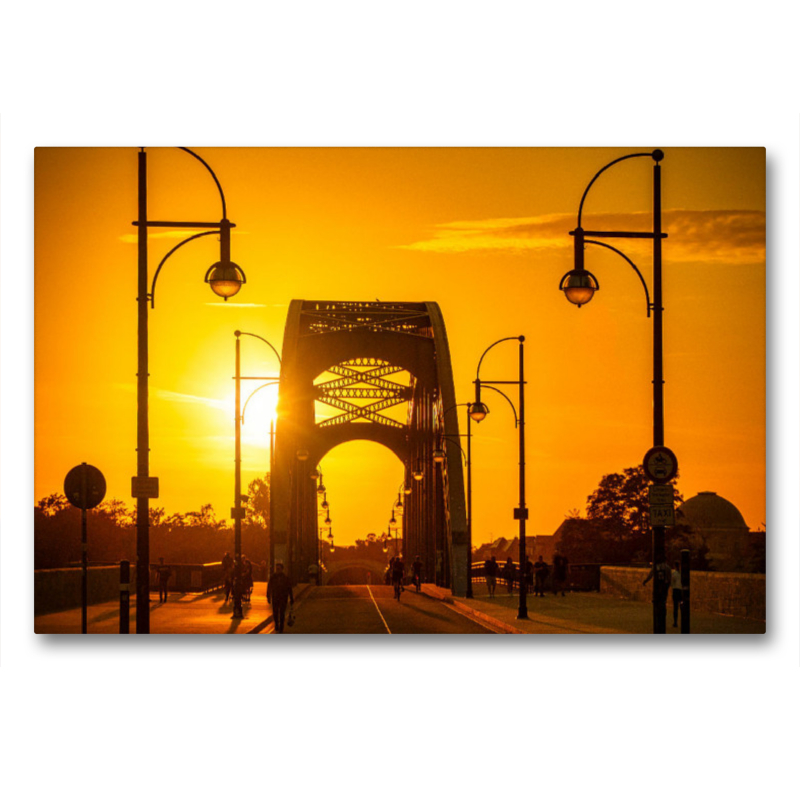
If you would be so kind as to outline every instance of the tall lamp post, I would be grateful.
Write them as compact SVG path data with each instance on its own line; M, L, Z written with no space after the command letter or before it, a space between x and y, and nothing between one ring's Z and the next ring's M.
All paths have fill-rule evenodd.
M667 483L666 475L677 472L677 460L672 452L664 447L664 433L662 293L662 240L668 236L662 230L661 207L661 162L664 157L664 151L657 149L650 152L637 152L615 159L598 171L586 187L580 202L576 229L570 232L574 239L575 268L562 277L560 288L570 302L578 306L589 303L600 284L592 273L585 269L584 257L585 245L601 246L618 254L636 271L644 289L647 307L647 316L653 318L653 450L647 452L671 464L668 471L649 473L646 456L645 469L655 483ZM616 164L629 159L642 157L653 160L653 231L640 232L583 230L582 225L583 206L589 191L600 175ZM653 584L653 633L666 633L666 592L663 583L665 579L655 568L665 560L665 526L652 525L652 558L655 577ZM651 301L646 281L632 260L620 250L606 243L595 240L616 238L653 239L653 297Z
M235 340L235 472L234 506L231 510L231 516L234 521L234 552L235 562L239 563L241 559L241 534L242 520L246 515L246 510L242 506L243 497L241 487L241 427L244 423L244 416L247 404L256 393L267 386L278 384L280 380L280 376L242 376L240 364L240 336L250 336L256 338L266 343L272 350L281 366L281 358L274 346L261 336L251 333L234 330ZM241 380L268 381L252 391L247 398L242 409L241 398ZM242 617L242 610L240 605L234 605L234 617ZM270 469L272 461L272 422L271 420L270 443Z
M526 522L529 514L525 501L525 449L524 428L525 424L524 391L525 382L524 375L524 336L506 337L496 342L485 350L478 364L475 383L476 389L475 401L469 411L470 418L479 423L488 415L489 409L481 400L481 388L484 386L502 395L509 403L515 416L515 425L518 430L519 440L519 505L514 510L514 518L519 521L519 543L520 589L517 619L528 619L527 606L527 591L525 567L527 561L526 546ZM488 381L480 379L480 369L484 358L492 348L504 341L519 341L519 379L515 381ZM518 385L518 411L508 396L496 385Z
M137 447L137 474L132 480L132 496L136 499L137 559L136 581L137 587L136 614L136 634L150 634L149 591L150 553L149 544L149 501L159 496L158 478L149 474L149 349L148 316L149 307L153 308L157 278L167 259L188 242L208 235L220 235L220 258L206 271L205 280L216 294L226 300L237 293L246 279L244 271L230 259L230 232L234 224L228 220L225 197L220 183L212 169L200 156L189 149L179 148L197 160L208 170L216 185L221 199L222 217L219 222L156 221L148 219L147 204L147 154L143 147L138 154L138 219L132 223L138 228L138 298ZM148 270L148 232L150 228L168 228L207 229L186 238L173 247L160 261L150 285Z

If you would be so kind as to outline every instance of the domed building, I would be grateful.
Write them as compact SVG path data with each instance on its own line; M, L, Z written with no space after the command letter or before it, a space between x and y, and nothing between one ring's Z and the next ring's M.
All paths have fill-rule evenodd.
M733 503L711 491L704 491L689 499L676 509L676 523L686 525L703 538L708 549L707 558L715 571L736 571L749 570L753 544L759 537L763 538L763 533L751 532L742 515Z

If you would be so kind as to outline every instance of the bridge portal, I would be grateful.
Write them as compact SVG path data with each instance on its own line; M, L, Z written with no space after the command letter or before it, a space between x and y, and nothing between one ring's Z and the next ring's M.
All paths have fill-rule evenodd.
M305 575L309 564L320 559L316 483L309 478L326 453L339 444L358 439L370 440L388 447L404 465L405 483L411 493L403 496L402 551L407 559L421 555L426 579L452 589L457 596L466 594L468 537L461 448L450 444L444 463L433 462L433 451L445 435L452 444L458 442L458 412L447 412L456 403L451 364L444 322L437 302L353 302L293 300L289 306L284 337L272 485L273 558L283 560L295 580ZM387 505L397 490L387 486ZM322 406L328 410L327 417L316 413ZM412 477L422 472L422 481Z

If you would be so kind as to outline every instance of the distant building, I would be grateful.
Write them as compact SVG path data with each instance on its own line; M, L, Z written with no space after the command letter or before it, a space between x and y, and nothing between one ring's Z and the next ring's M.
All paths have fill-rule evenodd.
M763 549L765 536L763 532L750 530L742 515L733 503L711 491L704 491L686 501L676 509L676 523L688 526L692 532L702 537L708 549L707 558L715 571L748 571L758 568L754 563L759 548Z

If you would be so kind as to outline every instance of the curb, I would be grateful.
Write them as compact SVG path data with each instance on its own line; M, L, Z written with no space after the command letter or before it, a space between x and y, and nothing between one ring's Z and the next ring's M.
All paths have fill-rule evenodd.
M422 592L431 598L452 606L454 611L464 616L480 621L504 634L523 634L525 632L496 618L477 610L447 594L445 590L430 584L423 584Z

